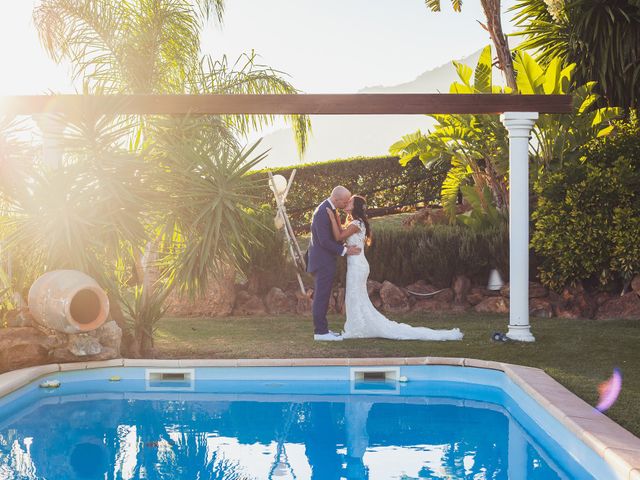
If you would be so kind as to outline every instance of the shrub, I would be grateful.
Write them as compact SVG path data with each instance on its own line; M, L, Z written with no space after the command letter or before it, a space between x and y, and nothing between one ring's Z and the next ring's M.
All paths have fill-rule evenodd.
M416 226L409 229L386 228L374 229L372 244L366 252L371 266L371 278L379 281L386 280L402 285L406 285L422 279L441 287L449 287L456 275L465 275L472 278L486 279L491 268L497 267L504 273L508 272L508 266L505 262L508 257L508 236L503 229L498 227L479 232L474 231L464 226L454 225L436 225L432 226Z
M251 225L252 235L257 239L257 243L251 243L248 247L247 256L240 266L252 288L261 293L273 286L285 286L286 282L293 278L295 274L295 268L289 260L286 243L283 231L275 229L274 222L275 210L267 205L262 205L260 208L249 212L254 221Z
M531 245L542 258L539 269L541 282L555 289L559 289L572 282L598 279L602 285L615 280L627 280L640 271L640 223L638 219L640 215L640 130L637 121L616 124L616 134L589 142L583 149L583 154L579 159L566 162L561 171L544 173L535 187L539 202L533 214L535 229Z
M438 199L440 187L444 178L444 172L428 172L419 160L409 162L406 167L401 166L397 157L357 158L273 169L272 174L279 174L289 178L292 170L297 169L296 176L287 199L287 209L293 226L298 229L309 224L314 209L323 199L328 197L333 187L343 185L353 192L366 196L369 209L394 206L412 206L422 202L429 203ZM263 202L273 204L273 197L265 181ZM254 172L266 178L267 170Z

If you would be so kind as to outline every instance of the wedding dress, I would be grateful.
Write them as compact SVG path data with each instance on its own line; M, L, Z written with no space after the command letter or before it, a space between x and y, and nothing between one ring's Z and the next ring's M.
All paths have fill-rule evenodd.
M350 223L358 226L359 231L346 239L346 245L355 245L361 248L360 254L347 256L347 268L345 302L346 312L346 320L342 337L346 339L351 338L384 338L400 340L461 340L463 335L458 328L447 330L436 330L424 327L414 327L410 325L396 322L388 319L378 311L370 301L367 290L367 281L369 274L369 264L364 254L365 230L363 222L355 220Z

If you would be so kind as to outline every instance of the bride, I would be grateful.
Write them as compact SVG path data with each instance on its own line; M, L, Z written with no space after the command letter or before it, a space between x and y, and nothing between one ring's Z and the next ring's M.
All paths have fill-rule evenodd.
M326 209L331 221L334 236L337 241L341 242L346 240L346 245L355 245L361 248L360 255L351 255L347 257L346 293L345 295L346 319L342 338L384 338L400 340L461 340L463 335L458 328L447 330L436 330L424 327L414 327L410 325L396 322L388 319L377 310L370 301L367 290L367 281L369 273L369 264L364 254L364 244L369 241L371 236L369 223L367 219L365 198L354 194L345 208L349 222L346 228L341 227L338 215L330 209Z

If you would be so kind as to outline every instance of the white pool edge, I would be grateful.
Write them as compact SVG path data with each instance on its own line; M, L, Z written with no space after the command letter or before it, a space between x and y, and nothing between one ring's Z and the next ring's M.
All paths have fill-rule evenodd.
M640 439L582 400L540 369L498 362L464 358L442 357L391 357L387 358L309 358L287 359L183 359L179 360L147 359L122 359L36 366L0 374L0 398L44 376L57 372L115 367L264 367L327 366L391 366L440 365L488 369L502 371L517 385L535 400L563 425L606 461L614 470L619 479L640 480Z

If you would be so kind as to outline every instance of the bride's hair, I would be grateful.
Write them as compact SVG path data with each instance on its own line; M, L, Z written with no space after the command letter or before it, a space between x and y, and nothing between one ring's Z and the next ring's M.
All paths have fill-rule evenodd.
M371 241L371 231L367 215L367 209L366 202L365 198L359 195L353 195L353 208L350 217L353 219L359 220L363 222L365 226L366 245L370 245Z

